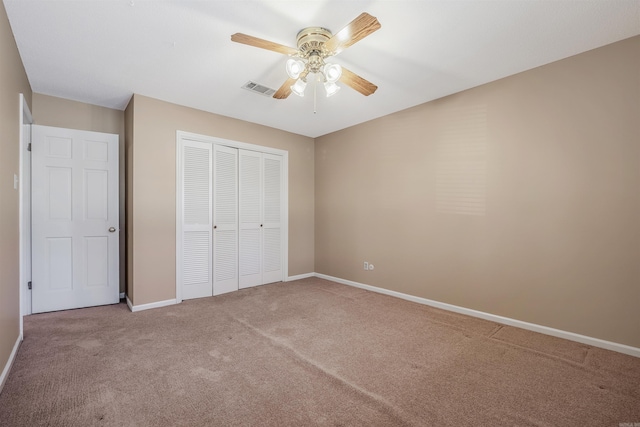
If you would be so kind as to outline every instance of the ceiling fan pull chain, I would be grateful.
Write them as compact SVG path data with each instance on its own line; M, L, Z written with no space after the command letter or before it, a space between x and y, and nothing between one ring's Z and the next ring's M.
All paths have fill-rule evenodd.
M314 114L318 113L317 112L316 110L317 92L317 84L318 78L316 78L314 82Z

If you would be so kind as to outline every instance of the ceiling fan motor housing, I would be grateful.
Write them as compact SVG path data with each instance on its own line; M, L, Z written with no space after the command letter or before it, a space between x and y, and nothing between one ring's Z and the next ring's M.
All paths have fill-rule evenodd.
M313 55L323 58L331 55L331 52L327 52L324 48L324 44L332 37L331 31L322 27L307 27L298 32L297 37L297 45L301 57L307 59Z

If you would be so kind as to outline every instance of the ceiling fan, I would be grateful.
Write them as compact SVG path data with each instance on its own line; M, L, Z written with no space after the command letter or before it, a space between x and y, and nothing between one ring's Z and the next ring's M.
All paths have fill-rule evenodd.
M377 90L377 86L338 64L325 62L326 59L338 54L348 47L354 44L379 29L381 25L377 19L365 12L357 17L335 35L328 29L320 27L308 27L301 30L297 35L297 49L237 32L230 37L232 41L268 50L287 55L291 57L286 64L286 70L289 77L272 96L277 99L285 99L292 93L303 97L309 74L315 74L324 85L327 96L335 94L340 88L335 82L340 81L366 96L371 95Z

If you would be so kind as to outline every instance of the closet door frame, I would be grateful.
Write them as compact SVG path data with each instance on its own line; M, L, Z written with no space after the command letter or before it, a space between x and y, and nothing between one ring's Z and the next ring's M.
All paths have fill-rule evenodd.
M183 184L183 161L182 157L184 141L193 141L264 153L282 156L282 177L281 190L282 198L281 215L282 221L281 225L282 271L282 282L287 281L288 273L288 151L259 145L181 131L177 131L176 136L176 299L178 303L182 302L183 268L183 261L182 257L183 249L182 245L183 223L183 194L182 190Z

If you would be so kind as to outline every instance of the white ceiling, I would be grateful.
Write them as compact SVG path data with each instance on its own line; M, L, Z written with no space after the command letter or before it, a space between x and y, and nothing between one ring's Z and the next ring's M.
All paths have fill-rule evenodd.
M431 1L427 0L271 1L29 0L3 0L33 92L124 110L132 94L135 93L312 137L316 137L636 35L640 34L640 0L541 0ZM306 96L277 100L240 89L249 80L276 89L286 80L284 55L229 41L232 33L240 32L293 47L298 30L308 26L321 26L337 32L363 11L377 17L383 27L332 59L379 86L377 92L367 98L346 86L335 96L325 99L322 88L318 87L317 114L313 113L313 90L309 84Z

